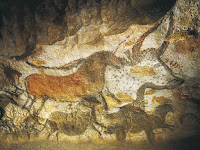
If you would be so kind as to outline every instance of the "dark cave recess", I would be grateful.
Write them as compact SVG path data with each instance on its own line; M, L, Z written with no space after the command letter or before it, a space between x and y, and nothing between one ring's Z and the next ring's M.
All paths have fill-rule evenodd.
M165 15L172 7L177 0L122 0L118 1L112 0L16 0L0 0L0 55L11 57L16 57L17 61L23 59L32 54L34 49L36 48L36 44L52 44L60 40L64 39L64 37L75 35L79 29L80 29L84 26L88 26L92 24L91 19L95 20L96 26L103 26L105 23L110 30L112 31L104 34L109 35L120 33L124 31L132 24L151 24L157 21L161 17ZM86 17L86 22L81 21ZM118 25L112 26L113 23L117 23Z

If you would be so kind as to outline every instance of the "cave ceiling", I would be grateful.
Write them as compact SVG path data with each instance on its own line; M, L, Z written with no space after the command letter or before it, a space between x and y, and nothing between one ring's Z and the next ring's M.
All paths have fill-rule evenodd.
M169 11L175 2L175 0L121 0L105 0L101 1L89 0L88 1L84 0L34 0L2 0L0 7L0 40L1 54L8 56L13 56L17 59L23 59L32 54L38 45L53 44L57 41L61 41L66 37L74 36L83 28L85 30L80 32L95 31L97 37L90 43L96 43L101 40L104 36L113 35L124 32L130 25L135 24L141 25L152 24L158 20L168 11Z

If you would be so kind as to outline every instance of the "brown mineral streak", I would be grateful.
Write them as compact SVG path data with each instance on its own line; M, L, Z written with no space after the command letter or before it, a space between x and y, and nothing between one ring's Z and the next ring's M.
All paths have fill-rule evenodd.
M98 52L92 55L87 58L86 59L77 71L73 74L66 76L54 76L42 74L33 74L27 77L27 89L29 93L30 94L37 98L37 97L44 96L44 95L49 97L54 98L57 100L62 99L62 101L76 101L81 99L79 98L82 98L90 96L97 96L98 92L102 91L102 90L104 86L105 79L104 78L104 73L107 66L107 65L111 65L117 67L121 66L120 60L116 57L111 52L101 51L103 52Z

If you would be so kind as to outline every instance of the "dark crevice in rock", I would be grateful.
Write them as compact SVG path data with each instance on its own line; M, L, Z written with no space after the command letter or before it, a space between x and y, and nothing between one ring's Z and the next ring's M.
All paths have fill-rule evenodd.
M26 58L26 57L31 55L35 52L33 51L35 48L35 44L31 45L30 45L26 47L26 50L24 54L23 52L23 54L19 56L18 56L13 57L17 60L22 60Z

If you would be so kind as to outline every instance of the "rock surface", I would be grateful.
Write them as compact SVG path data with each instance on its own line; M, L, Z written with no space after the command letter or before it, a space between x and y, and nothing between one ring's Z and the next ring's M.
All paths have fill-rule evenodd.
M1 113L0 128L0 136L2 140L9 143L46 140L53 140L61 142L78 143L91 142L97 144L105 144L123 142L132 145L138 145L161 144L193 136L199 136L200 132L199 126L200 110L200 83L200 51L199 47L200 39L199 0L172 0L168 1L154 0L121 0L117 1L111 0L105 0L97 1L93 0L83 1L47 0L21 1L17 2L10 0L1 2L0 9L0 60L1 64L0 69L0 109ZM102 51L111 51L116 57L115 62L123 64L120 68L109 63L103 73L99 71L105 62L103 57L98 66L92 67L92 74L86 73L92 79L88 85L94 85L93 90L99 92L98 96L92 95L73 102L68 95L64 101L58 101L53 97L42 96L44 97L36 97L28 91L27 82L29 75L38 74L57 77L74 75L87 61L86 69L97 63L98 59L88 62L90 55ZM104 109L103 102L107 103L108 110ZM55 82L55 87L64 88L56 85L65 85ZM104 89L99 90L97 85L103 85ZM74 76L73 80L78 80ZM36 85L34 89L38 90Z

